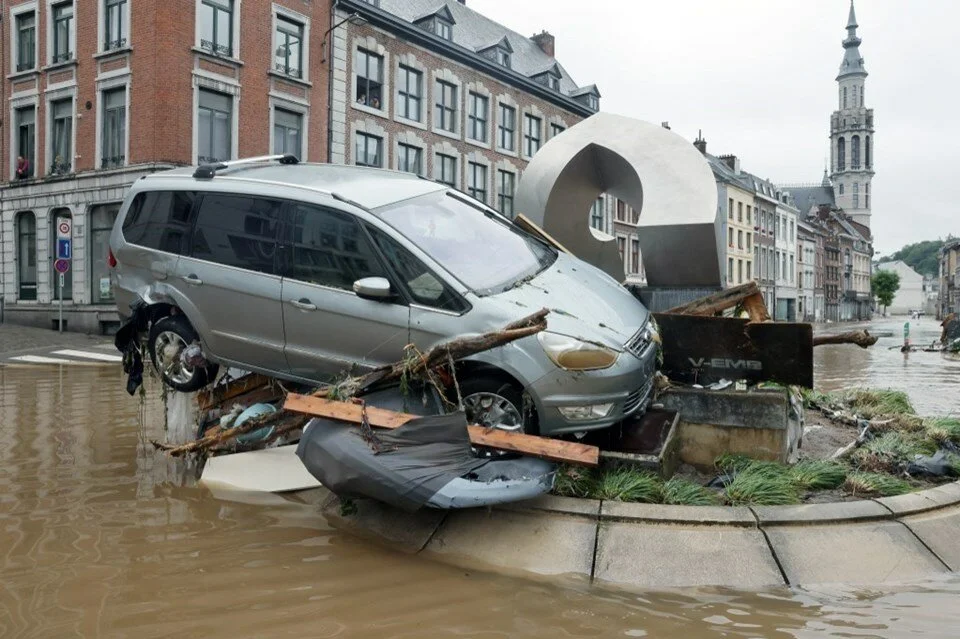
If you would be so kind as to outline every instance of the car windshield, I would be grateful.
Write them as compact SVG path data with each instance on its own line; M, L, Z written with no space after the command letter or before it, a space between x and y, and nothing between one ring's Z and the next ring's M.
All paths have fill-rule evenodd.
M550 266L556 258L556 251L514 227L494 212L469 203L447 192L441 192L415 198L378 210L378 215L434 259L478 295L494 294L510 288Z

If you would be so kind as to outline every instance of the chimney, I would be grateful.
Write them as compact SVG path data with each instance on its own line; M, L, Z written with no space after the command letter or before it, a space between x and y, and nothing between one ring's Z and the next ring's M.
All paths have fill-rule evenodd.
M671 130L671 128L668 121L662 121L661 125L663 129Z
M702 153L700 154L706 155L707 144L706 140L702 138L702 130L698 130L698 135L697 139L693 143L696 148Z
M719 156L719 159L725 163L735 174L740 175L740 162L738 157L734 155L730 154L728 155Z
M530 37L530 38L544 53L551 57L555 57L555 37L545 30Z

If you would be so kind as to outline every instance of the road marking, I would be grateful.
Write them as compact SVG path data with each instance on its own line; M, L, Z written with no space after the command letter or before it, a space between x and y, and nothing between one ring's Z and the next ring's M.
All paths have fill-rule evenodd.
M12 361L31 363L54 364L64 364L79 363L74 360L70 360L33 355L24 355L8 358Z
M92 352L66 349L52 352L55 355L62 355L79 358L92 359L107 362L117 363L122 362L123 358L118 355L103 353L96 353Z

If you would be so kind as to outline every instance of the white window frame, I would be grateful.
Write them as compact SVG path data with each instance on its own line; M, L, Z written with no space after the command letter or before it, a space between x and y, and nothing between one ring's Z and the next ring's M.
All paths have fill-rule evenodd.
M103 103L103 92L124 87L126 104L125 113L125 123L124 160L123 167L128 166L130 162L130 75L122 77L97 82L96 123L96 137L95 168L98 170L102 169L103 129L103 118L104 114Z
M348 143L348 152L346 164L356 166L356 144L357 134L360 133L381 138L382 140L381 152L383 155L381 164L381 168L387 168L392 166L391 151L391 137L386 128L382 127L380 122L369 118L362 120L358 120L350 123Z
M57 62L56 66L73 64L78 58L78 54L77 50L79 46L76 33L78 7L76 0L47 0L45 9L46 17L46 34L45 32L47 55L46 53L47 66L53 66L54 46L54 29L53 10L55 5L64 4L68 2L73 5L73 17L71 21L70 32L70 36L73 46L72 56L69 60Z
M310 17L273 2L272 7L271 29L273 45L270 60L270 70L282 78L296 82L309 83L310 73ZM301 46L302 59L301 64L301 77L297 78L275 71L275 52L279 44L277 28L278 16L302 25L303 35Z
M221 56L202 48L201 43L201 32L199 16L200 14L201 0L195 0L195 35L194 50L198 52L215 58L237 62L241 61L240 49L241 45L240 32L240 18L242 11L242 4L243 0L233 0L232 31L232 47L231 56ZM270 52L271 68L273 58L272 51Z
M98 53L113 53L125 51L132 47L132 34L131 11L131 6L134 0L127 0L123 8L124 17L128 26L127 43L119 48L107 50L105 46L106 22L106 0L95 0L99 3L98 12L98 42L97 49Z
M44 176L52 175L49 170L55 157L53 149L53 103L67 100L71 100L71 156L68 160L70 165L69 173L76 173L77 143L77 100L75 87L49 91L45 94L45 112L44 124L46 128L45 133L45 143ZM39 175L35 169L35 176Z
M524 110L521 126L520 137L521 148L520 153L522 158L527 159L532 159L533 155L527 154L526 133L526 128L527 118L530 117L538 119L540 123L539 142L537 152L542 148L546 142L545 135L546 121L541 112L535 109Z
M432 161L431 174L436 182L440 182L441 178L439 154L450 156L456 159L456 173L453 188L460 190L463 183L464 169L464 157L453 144L446 142L434 144L431 149Z
M495 174L493 178L493 183L494 190L492 207L503 215L513 219L516 215L516 191L519 173L513 165L500 162L493 167ZM511 204L511 213L507 213L500 211L500 198L504 194L501 188L502 185L500 179L501 172L510 173L513 177L513 193L510 194Z
M38 2L30 2L19 5L13 6L10 9L9 31L10 35L10 71L11 75L25 74L38 72L42 65L39 53L40 16ZM17 52L19 41L16 19L20 14L34 12L34 28L35 32L34 43L34 68L29 70L18 72L16 68L17 62Z
M493 116L494 123L493 130L495 136L494 145L495 150L499 153L513 157L519 157L520 153L520 145L522 141L522 132L523 112L517 103L509 95L501 94L497 96L495 103L495 112ZM510 107L514 109L515 122L514 123L514 149L510 150L500 146L500 107L501 105Z
M395 105L395 113L394 120L400 123L423 130L428 128L427 122L436 107L432 98L434 91L426 84L432 81L426 67L414 56L410 53L397 56L394 67L395 89L394 93ZM400 84L399 80L402 65L420 74L420 120L409 119L399 115L400 93Z
M192 149L191 162L197 162L199 146L199 96L200 88L229 95L232 99L232 112L231 159L238 159L239 117L239 85L232 83L205 77L194 70L194 84L192 112Z
M489 90L481 83L468 83L464 89L463 96L463 139L470 145L485 149L493 149L494 142L491 138L491 125L494 123L495 115L492 111L496 104ZM487 110L486 125L487 140L484 142L471 137L470 132L470 93L474 93L486 99Z
M494 191L491 187L491 164L487 158L480 153L474 152L466 155L464 160L466 173L464 183L464 191L472 197L474 197L470 192L473 174L471 165L476 165L484 168L485 176L483 192L485 198L482 203L495 209L495 205L490 205L491 195Z
M355 37L350 47L350 57L351 77L348 95L348 102L351 108L384 119L389 119L393 84L392 63L392 55L373 36L366 37ZM381 108L377 109L365 104L358 104L356 100L356 92L358 84L358 75L355 63L359 49L364 49L381 57L382 63Z
M421 169L420 176L425 177L429 175L429 156L428 147L424 140L415 133L410 131L402 131L394 136L393 147L393 161L390 166L396 170L400 170L400 145L419 148L421 152Z
M271 95L269 99L269 146L267 150L268 155L273 153L275 138L274 126L276 109L280 109L300 115L301 119L301 148L297 156L300 161L304 162L308 161L309 143L309 121L310 109L308 105L288 100Z
M457 140L461 139L463 129L465 101L464 96L464 83L447 68L430 73L430 130L438 135ZM450 131L440 128L435 113L436 103L438 98L437 91L437 81L443 81L456 87L456 110L454 116L454 131Z
M16 176L17 146L15 141L17 134L17 120L16 115L18 110L31 107L34 109L34 123L33 178L42 177L43 173L39 173L39 160L40 156L39 141L39 116L38 109L39 99L36 94L28 97L13 99L10 104L8 125L9 145L9 180L14 181Z

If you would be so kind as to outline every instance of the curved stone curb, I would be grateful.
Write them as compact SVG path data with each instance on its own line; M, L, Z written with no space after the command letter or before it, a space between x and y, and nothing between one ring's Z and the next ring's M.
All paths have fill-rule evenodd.
M354 529L363 529L411 552L422 552L446 562L511 573L523 572L541 575L578 575L599 582L648 589L701 586L724 586L741 588L822 583L872 583L909 580L960 569L960 545L954 542L960 531L960 481L902 496L849 502L767 507L680 506L628 503L549 496L490 509L402 514L375 502L367 502L353 515L341 515L336 497L328 501L323 514Z

